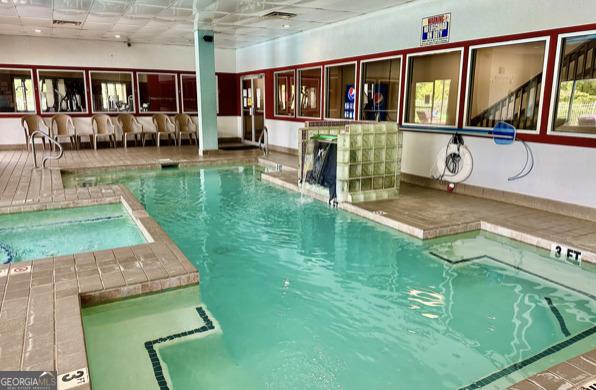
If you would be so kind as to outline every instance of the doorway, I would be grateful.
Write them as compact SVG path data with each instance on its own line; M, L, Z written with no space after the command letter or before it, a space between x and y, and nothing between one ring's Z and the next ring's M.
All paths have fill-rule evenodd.
M261 136L264 128L265 108L264 85L264 74L246 76L241 79L241 84L242 94L241 98L242 110L243 136L244 143L256 144Z

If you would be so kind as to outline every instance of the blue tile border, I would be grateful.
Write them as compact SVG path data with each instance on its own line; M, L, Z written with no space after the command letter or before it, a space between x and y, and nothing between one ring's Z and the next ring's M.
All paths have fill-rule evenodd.
M494 373L482 378L475 382L459 389L460 390L466 390L479 389L501 378L509 375L543 358L553 354L571 345L596 333L596 325L556 344L536 354L502 369ZM488 255L479 256L455 260L450 259L431 251L430 254L441 260L453 265L470 262L482 259L488 259L503 265L507 266L570 290L594 300L595 296L572 287L560 283L551 279L526 270ZM563 318L558 310L552 303L549 297L545 297L547 304L559 322L561 330L566 337L570 335Z
M559 324L561 331L565 337L569 337L571 334L568 329L567 327L564 319L560 312L553 303L551 299L548 297L544 297L545 301L547 302L548 306L553 314L557 320Z
M198 328L197 328L171 335L148 341L145 342L144 345L148 353L153 369L156 380L161 390L168 390L170 389L165 378L159 357L155 350L154 345L172 340L189 336L195 334L206 332L214 329L213 323L205 311L202 307L196 307L197 313L206 324Z
M576 335L550 347L537 354L520 361L494 373L480 379L479 380L464 387L459 388L459 390L466 390L479 389L497 380L523 368L543 358L558 352L571 345L596 333L596 326L594 326Z
M455 265L474 261L484 259L488 259L503 265L513 268L517 270L533 276L547 281L563 288L565 288L575 292L576 293L587 297L593 300L596 300L596 296L573 287L562 284L554 280L535 273L524 269L518 266L514 265L508 263L491 256L485 255L462 259L458 260L454 260L450 259L431 251L427 252L437 258L450 264Z

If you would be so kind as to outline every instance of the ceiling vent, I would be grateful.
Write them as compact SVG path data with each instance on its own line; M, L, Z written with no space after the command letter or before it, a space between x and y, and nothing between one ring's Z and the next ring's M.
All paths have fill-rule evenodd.
M298 15L294 13L275 11L273 11L263 16L264 18L279 19L289 19L297 16Z
M66 26L75 26L77 27L81 25L83 23L78 21L60 20L53 20L53 25Z

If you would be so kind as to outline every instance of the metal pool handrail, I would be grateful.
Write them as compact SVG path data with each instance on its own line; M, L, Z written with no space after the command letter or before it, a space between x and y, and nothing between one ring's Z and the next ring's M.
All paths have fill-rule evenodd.
M48 140L53 145L58 147L59 150L57 155L47 155L42 158L42 168L46 168L46 162L49 160L59 160L63 155L63 148L60 143L50 137L44 132L40 130L36 130L38 131L33 132L31 136L31 143L33 154L35 168L38 168L37 158L35 144L35 137L39 136Z
M268 134L268 129L265 125L261 134L258 141L258 145L259 149L263 150L265 156L267 156L269 151L268 146L269 135ZM264 141L264 146L263 144Z

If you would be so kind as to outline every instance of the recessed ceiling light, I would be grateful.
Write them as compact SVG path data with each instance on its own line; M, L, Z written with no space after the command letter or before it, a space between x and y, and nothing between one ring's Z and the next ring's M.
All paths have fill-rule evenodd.
M121 36L117 34L113 36L117 39L120 39L121 37Z
M4 4L7 4L8 2L8 0L1 0L0 2Z
M40 29L35 29L34 32L36 33L40 33L43 31Z
M286 29L290 28L290 25L288 24L284 24L283 23L282 28Z

